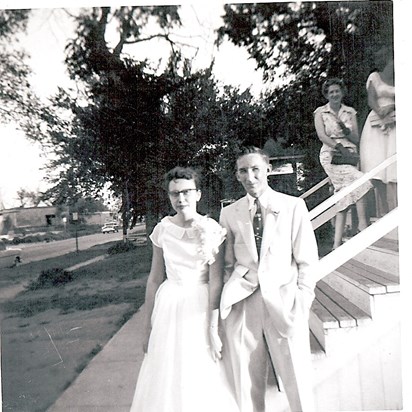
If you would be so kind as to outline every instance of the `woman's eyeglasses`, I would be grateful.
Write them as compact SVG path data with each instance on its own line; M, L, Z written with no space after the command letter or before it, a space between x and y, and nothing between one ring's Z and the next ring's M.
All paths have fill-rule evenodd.
M189 188L191 189L187 189L179 191L169 191L168 193L171 198L177 199L180 195L181 194L183 194L184 197L188 197L192 191L196 191L199 189L193 188Z

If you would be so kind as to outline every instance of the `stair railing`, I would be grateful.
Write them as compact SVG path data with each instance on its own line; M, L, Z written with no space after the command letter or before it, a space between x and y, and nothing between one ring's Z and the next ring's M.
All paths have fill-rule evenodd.
M328 184L331 182L329 177L327 177L312 187L304 193L298 197L304 199L308 197L327 184Z
M336 215L338 211L336 205L337 202L366 182L372 178L378 173L386 168L390 165L396 162L396 153L390 157L386 159L380 164L348 186L340 190L313 209L308 212L314 229L319 227Z
M371 225L322 258L319 262L318 269L316 276L316 281L318 281L338 268L375 242L397 227L399 220L399 215L398 208L395 208L376 222Z
M316 277L316 281L318 281L335 270L342 265L394 229L398 226L399 216L398 208L395 208L376 222L365 229L339 247L322 258L319 262ZM372 178L378 173L397 161L395 153L370 171L366 173L350 185L342 189L308 212L314 229L318 228L337 214L337 208L336 203L357 188ZM319 189L329 182L329 178L325 178L302 195L301 198L305 198Z

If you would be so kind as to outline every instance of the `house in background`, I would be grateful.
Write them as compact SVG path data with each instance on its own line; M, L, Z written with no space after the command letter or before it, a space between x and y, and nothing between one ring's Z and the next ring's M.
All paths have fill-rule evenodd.
M69 211L60 207L52 206L39 206L37 207L18 208L4 209L0 210L0 236L12 235L22 233L46 232L52 230L60 230L64 227L69 215ZM86 225L91 226L95 225L100 226L108 222L117 221L117 212L104 211L79 215L79 222Z
M17 208L0 210L0 235L6 235L11 232L26 231L43 231L62 224L62 220L58 212L58 208L54 206L41 206L39 207Z

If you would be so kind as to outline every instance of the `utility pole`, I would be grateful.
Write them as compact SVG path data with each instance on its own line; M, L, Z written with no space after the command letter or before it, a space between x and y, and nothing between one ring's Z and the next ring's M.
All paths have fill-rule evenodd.
M80 252L79 251L78 244L78 229L77 225L78 221L78 214L77 212L73 212L72 215L72 219L75 225L75 235L76 249L76 253Z

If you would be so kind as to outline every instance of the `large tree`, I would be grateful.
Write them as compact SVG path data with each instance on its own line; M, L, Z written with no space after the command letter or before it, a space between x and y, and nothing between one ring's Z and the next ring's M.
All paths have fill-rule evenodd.
M241 93L236 89L226 88L221 92L211 73L211 69L193 72L190 61L183 58L179 50L179 44L173 41L172 31L180 22L176 7L123 7L118 9L104 8L84 9L78 17L76 35L67 47L67 63L70 74L77 86L77 93L62 89L53 99L53 110L43 111L43 117L49 128L43 144L51 144L57 156L52 160L51 169L58 172L51 180L54 185L49 194L57 203L74 202L81 196L97 193L109 181L113 190L122 196L122 210L126 228L127 220L144 214L149 217L149 229L156 219L167 210L161 186L162 176L171 166L189 164L202 168L210 188L204 196L206 210L218 209L220 197L225 196L222 180L227 179L223 167L241 142L249 142L266 134L266 119L261 108L248 91ZM141 60L132 57L130 45L161 38L169 47L170 54L166 58L167 62L160 71L147 59ZM150 30L152 34L144 35L143 28ZM113 42L113 26L118 39ZM112 33L109 43L108 31Z
M179 84L180 80L171 62L162 74L154 73L146 61L134 61L124 50L125 46L149 40L154 37L161 37L173 47L173 43L168 39L168 33L179 21L176 7L122 7L117 9L104 8L82 9L76 18L77 28L75 36L68 45L66 62L71 77L80 91L75 95L63 90L54 98L54 105L63 113L67 111L68 121L54 121L55 115L49 111L46 119L49 130L49 138L58 153L52 164L60 171L51 181L56 184L48 193L59 202L73 202L81 195L97 192L109 181L112 189L123 196L123 209L126 227L130 208L137 213L148 210L155 211L157 202L155 188L160 171L154 167L157 159L161 161L163 155L159 151L162 98ZM149 24L157 24L158 34L147 37L141 33ZM109 44L107 31L114 26L117 38L113 46ZM171 53L171 61L179 55Z

